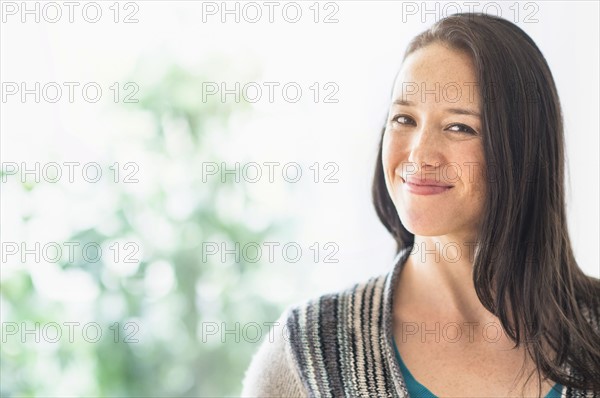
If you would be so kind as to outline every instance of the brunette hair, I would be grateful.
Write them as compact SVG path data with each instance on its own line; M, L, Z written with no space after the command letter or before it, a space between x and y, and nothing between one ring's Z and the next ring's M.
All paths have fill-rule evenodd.
M442 19L412 40L403 57L436 41L469 54L475 66L482 103L481 115L484 153L486 165L504 165L494 170L494 179L488 177L483 217L479 231L473 274L475 290L484 307L498 317L508 335L515 343L515 348L524 345L543 375L568 387L582 389L600 390L600 333L598 329L600 306L600 280L586 275L579 267L574 257L568 231L565 200L564 177L565 154L562 113L555 83L546 60L532 39L516 25L501 18L478 13L461 13ZM397 251L414 246L414 235L403 226L386 187L382 162L382 133L372 189L373 199L378 217L397 242ZM551 347L557 356L548 357L545 347ZM493 98L486 89L493 88Z

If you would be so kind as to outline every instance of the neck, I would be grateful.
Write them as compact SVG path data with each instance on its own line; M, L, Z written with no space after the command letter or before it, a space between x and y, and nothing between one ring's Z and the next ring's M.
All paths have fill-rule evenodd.
M444 318L456 318L477 320L489 318L489 314L480 302L476 294L472 278L474 254L476 247L476 239L468 236L444 236L432 237L415 235L413 248L402 271L401 281L404 293L412 297L411 301L418 303L422 310Z

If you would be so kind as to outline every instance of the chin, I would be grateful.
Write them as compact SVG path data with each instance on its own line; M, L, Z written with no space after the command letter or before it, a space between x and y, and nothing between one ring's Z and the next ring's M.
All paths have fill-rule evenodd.
M399 218L406 229L414 235L423 236L440 236L445 235L448 231L447 224L440 222L440 217L431 217L431 215L424 217L420 217L416 220L415 217L409 217L405 214L399 213Z
M445 235L445 229L428 226L421 226L413 227L403 223L406 229L414 235L419 236L430 236L432 237Z

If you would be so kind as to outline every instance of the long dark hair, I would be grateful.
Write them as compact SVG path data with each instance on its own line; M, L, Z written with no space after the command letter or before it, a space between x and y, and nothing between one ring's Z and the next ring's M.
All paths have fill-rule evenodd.
M502 18L476 13L463 13L446 17L413 39L406 51L404 58L416 50L437 41L470 54L475 65L482 104L481 112L484 154L488 173L490 165L503 165L494 169L494 178L488 178L483 220L479 229L473 275L475 290L485 308L499 318L508 335L515 343L515 348L524 345L543 375L570 388L600 390L600 334L598 330L600 306L600 280L586 275L579 267L574 257L569 237L565 206L564 175L565 154L562 113L555 83L545 58L530 37L516 25ZM414 244L414 235L403 226L385 185L382 163L382 132L372 190L374 204L379 218L397 242L397 252ZM549 358L544 347L551 347L558 356Z

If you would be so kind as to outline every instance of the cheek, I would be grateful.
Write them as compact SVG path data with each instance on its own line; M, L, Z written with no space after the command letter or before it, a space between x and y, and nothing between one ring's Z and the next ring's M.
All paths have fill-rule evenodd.
M474 152L476 156L475 157L476 166L474 176L474 183L478 190L485 189L486 183L486 168L485 161L482 148L478 147Z
M402 155L402 148L400 143L397 138L394 138L393 134L386 131L383 136L382 147L382 161L383 167L387 177L393 177L396 168L400 163Z
M382 147L382 165L386 187L391 198L394 199L393 186L396 176L396 169L399 165L401 160L401 151L396 141L390 133L386 131L383 136Z
M387 129L386 129L383 134L382 141L382 160L384 165L384 167L387 162L389 158L390 148L390 134L389 134Z
M461 178L464 185L472 196L480 197L486 194L486 179L485 162L482 149L480 145L474 147L467 151L462 151L457 155L457 159L468 159L458 163L463 165L461 172L462 174Z
M392 155L393 157L393 152L391 149L391 144L389 135L386 130L384 133L382 141L382 152L381 156L383 169L386 182L389 189L389 172Z

